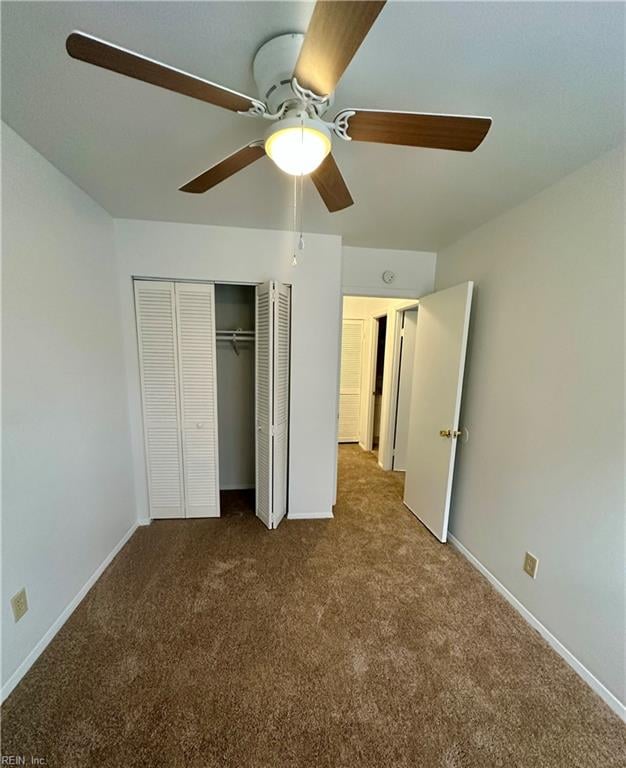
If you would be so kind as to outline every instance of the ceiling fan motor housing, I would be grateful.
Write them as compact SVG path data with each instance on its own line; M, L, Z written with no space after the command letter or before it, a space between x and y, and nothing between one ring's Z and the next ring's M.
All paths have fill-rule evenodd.
M253 61L253 74L261 100L267 104L269 112L276 113L282 108L283 104L291 102L297 107L299 99L294 92L291 84L293 75L304 38L304 34L296 33L288 33L274 38L265 43L257 52ZM332 95L327 106L332 104Z

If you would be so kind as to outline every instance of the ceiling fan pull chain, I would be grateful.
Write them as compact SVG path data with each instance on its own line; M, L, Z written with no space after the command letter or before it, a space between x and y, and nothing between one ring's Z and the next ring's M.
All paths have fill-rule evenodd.
M301 171L300 177L299 202L299 231L300 233L298 243L298 248L301 252L304 248L303 229L303 183L304 175ZM302 145L304 145L304 116L301 117L301 137Z
M296 239L297 227L297 176L294 175L293 198L293 225L294 245L292 262L292 266L297 266L297 259L295 243Z
M300 234L298 244L298 248L301 252L304 248L303 227L303 184L304 176L302 173L300 176L300 199L299 203L300 211L300 227L299 225Z

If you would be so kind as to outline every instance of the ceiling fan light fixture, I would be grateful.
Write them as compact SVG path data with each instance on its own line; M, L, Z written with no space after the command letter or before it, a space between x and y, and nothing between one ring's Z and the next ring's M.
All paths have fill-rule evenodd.
M286 173L294 176L307 175L316 170L332 149L331 135L329 129L320 121L306 117L297 116L286 118L273 125L266 136L265 145L265 152L279 168Z

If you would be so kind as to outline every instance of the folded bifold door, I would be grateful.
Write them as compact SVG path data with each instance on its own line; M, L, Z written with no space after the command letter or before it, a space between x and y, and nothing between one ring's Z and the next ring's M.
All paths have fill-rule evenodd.
M256 514L268 528L276 528L286 513L287 507L290 367L290 287L273 280L257 286L256 295L256 502Z

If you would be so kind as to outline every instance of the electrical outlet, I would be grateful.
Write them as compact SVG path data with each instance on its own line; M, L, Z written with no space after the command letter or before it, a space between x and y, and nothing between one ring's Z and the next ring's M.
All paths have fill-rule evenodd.
M25 587L23 588L11 598L11 605L14 617L14 621L16 622L20 620L28 610L28 605Z
M526 552L524 560L523 569L531 578L535 579L536 577L538 566L538 558L528 552Z

